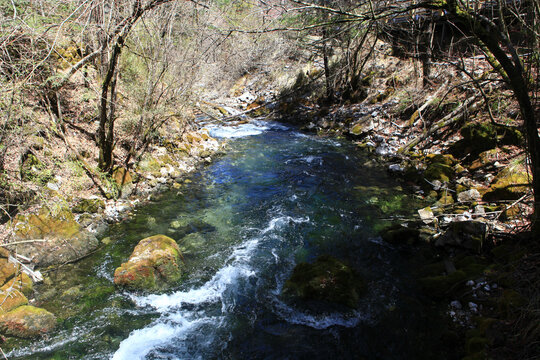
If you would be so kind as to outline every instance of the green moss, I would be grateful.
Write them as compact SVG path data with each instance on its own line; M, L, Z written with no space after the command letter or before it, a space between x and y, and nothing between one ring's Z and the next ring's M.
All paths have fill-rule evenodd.
M524 170L520 170L519 168L508 167L504 169L496 176L489 189L483 196L483 200L487 201L506 200L514 200L518 199L522 196L529 190L530 185L529 175Z
M65 238L71 238L80 232L80 228L73 215L70 210L62 208L53 214L48 208L43 207L38 214L24 215L18 215L14 220L12 225L18 238L25 239L41 239L53 236Z
M176 242L172 239L164 235L156 235L143 239L138 243L128 261L115 270L114 277L114 281L116 285L142 290L152 290L165 288L177 282L181 277L181 264L182 256Z
M437 205L439 206L450 205L454 203L454 200L452 196L449 192L443 192L442 196L439 199L436 204Z
M105 203L103 200L99 199L82 199L71 209L76 213L96 213L105 208Z
M454 144L451 148L451 152L461 156L470 154L475 156L487 150L493 149L498 145L523 145L523 135L516 129L500 125L496 125L488 122L483 123L470 123L464 126L460 131L463 139Z
M420 279L420 283L424 289L430 296L437 297L443 297L456 291L457 287L467 279L467 275L463 270L458 270L448 275L433 276L427 277Z
M452 155L448 154L428 154L426 157L427 162L431 164L435 164L436 163L451 166L456 165L457 161Z
M52 329L56 326L56 319L53 314L43 309L31 306L20 306L14 310L0 316L0 331L5 334L23 338L29 338L44 334Z
M444 182L448 182L455 177L454 170L452 166L439 163L433 163L429 165L424 173L424 177L429 181L433 181L438 180Z
M443 261L439 261L441 262L438 262L422 266L421 268L417 270L417 273L419 277L428 277L439 276L445 272L445 266Z
M511 289L505 289L500 297L497 301L497 309L499 313L507 316L513 313L526 304L527 300L516 291Z
M325 301L344 305L353 308L357 307L360 295L365 291L366 282L362 279L349 267L335 258L328 256L321 256L313 263L300 263L296 266L290 279L285 283L283 293L287 295L299 298L306 301L312 300Z
M384 241L394 244L407 244L411 245L417 242L419 238L420 232L418 229L413 228L409 228L399 224L395 224L385 229L381 232L381 236Z
M477 257L473 256L467 256L458 258L454 261L457 268L465 272L468 278L473 278L482 275L487 265L487 262Z

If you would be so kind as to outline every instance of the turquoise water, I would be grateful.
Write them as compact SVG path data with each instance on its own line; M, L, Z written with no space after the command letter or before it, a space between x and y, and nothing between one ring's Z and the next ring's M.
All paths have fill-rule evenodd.
M408 263L399 250L381 242L375 231L390 217L410 215L418 206L382 168L347 142L305 135L280 124L256 122L235 128L211 128L212 135L229 139L231 151L191 177L180 189L167 192L136 211L131 220L110 227L111 244L84 261L48 274L53 285L37 287L38 302L60 316L58 329L47 338L34 343L19 343L19 348L7 354L10 359L315 359L381 359L452 358L453 351L440 338L443 319L429 308L411 277ZM306 309L300 305L290 303L281 296L281 288L297 262L314 260L320 254L330 254L348 263L367 280L368 290L355 310L333 306ZM139 239L156 234L165 234L175 239L184 251L186 270L182 281L166 294L143 294L115 289L112 282L113 270L126 260Z

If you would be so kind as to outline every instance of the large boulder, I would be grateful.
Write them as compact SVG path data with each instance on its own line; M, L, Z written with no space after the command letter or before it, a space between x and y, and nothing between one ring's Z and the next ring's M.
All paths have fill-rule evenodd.
M24 338L31 338L48 332L56 326L56 319L54 315L44 309L34 307L24 305L26 306L21 306L9 312L0 315L0 331L4 334Z
M138 290L154 290L164 288L175 283L180 279L182 272L181 268L183 259L179 248L176 241L164 235L156 235L143 239L138 243L128 261L116 269L114 275L114 282L116 285Z
M56 211L52 211L44 207L37 214L23 215L18 215L11 224L15 234L15 240L38 240L12 246L20 254L32 259L33 263L38 266L47 266L66 263L76 260L86 255L98 247L99 243L96 237L89 232L81 228L79 224L75 221L73 213L67 209L60 209Z
M357 275L351 268L338 260L330 256L324 255L318 258L314 263L300 263L294 268L293 273L289 280L285 284L283 290L284 295L299 298L305 301L315 300L322 301L344 305L353 308L357 307L360 296L365 290L366 285L364 280Z

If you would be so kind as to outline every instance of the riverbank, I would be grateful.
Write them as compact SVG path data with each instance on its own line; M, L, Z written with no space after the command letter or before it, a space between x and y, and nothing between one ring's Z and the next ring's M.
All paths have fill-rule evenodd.
M2 227L3 239L0 267L3 299L0 317L0 326L3 335L30 338L43 335L55 328L55 314L27 304L36 304L32 283L51 282L50 278L41 274L59 266L77 262L92 254L108 242L103 238L110 224L126 221L137 207L142 206L158 194L169 189L182 187L188 176L203 165L211 163L213 158L222 153L226 145L210 137L206 130L185 132L181 139L167 145L150 147L134 169L116 168L108 188L110 192L105 194L89 191L82 191L71 184L74 180L57 175L43 187L40 201L22 211Z

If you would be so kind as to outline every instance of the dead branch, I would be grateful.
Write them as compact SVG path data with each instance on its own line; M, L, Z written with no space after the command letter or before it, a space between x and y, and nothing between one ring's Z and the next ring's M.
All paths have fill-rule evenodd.
M475 110L478 106L477 97L466 99L462 105L440 120L431 127L427 129L421 134L417 137L408 143L400 149L399 148L399 153L403 153L409 151L414 147L437 131L451 124L456 122L461 119L464 113L469 110ZM469 106L472 102L472 104L469 108Z

